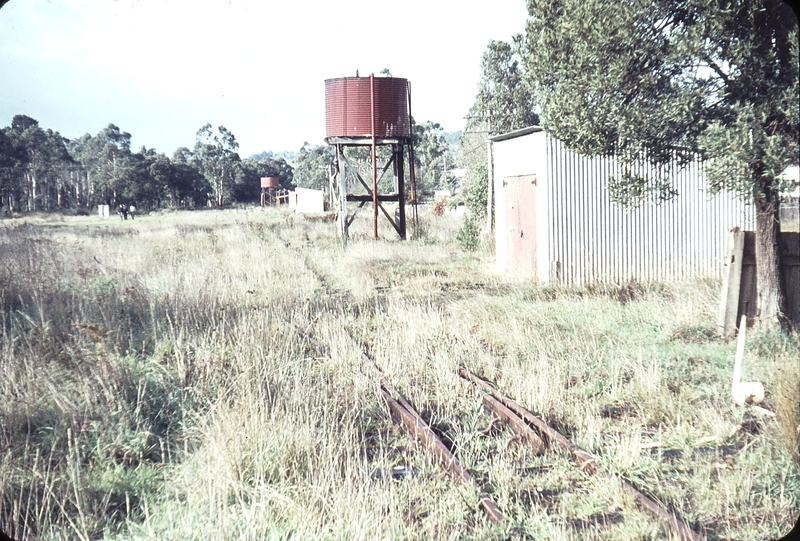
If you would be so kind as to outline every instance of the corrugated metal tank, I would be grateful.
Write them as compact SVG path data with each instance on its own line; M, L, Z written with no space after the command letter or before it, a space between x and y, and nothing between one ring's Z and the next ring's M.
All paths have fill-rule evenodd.
M372 137L370 77L346 77L325 80L326 96L326 137ZM386 77L374 77L376 137L383 138L410 136L408 110L408 81L402 78Z
M279 188L279 181L278 177L261 177L261 188Z

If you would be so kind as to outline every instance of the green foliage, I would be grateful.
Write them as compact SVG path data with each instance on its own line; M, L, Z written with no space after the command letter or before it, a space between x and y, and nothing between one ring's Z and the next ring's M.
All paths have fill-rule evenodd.
M66 149L66 140L57 132L42 129L36 120L24 115L17 115L13 118L11 126L0 131L0 206L6 205L11 210L49 210L54 207L64 198L70 198L72 194L63 189L63 185L73 165L73 161Z
M530 84L523 76L520 51L521 37L515 36L513 43L491 40L483 54L481 65L481 76L475 101L470 111L468 127L486 125L492 133L502 133L538 124L539 120L536 103Z
M278 178L280 189L294 189L293 178L293 168L282 158L263 158L257 161L250 159L243 160L232 190L232 197L237 201L259 201L261 192L260 178L269 176Z
M528 5L530 15L524 44L527 77L536 88L542 105L544 126L574 150L589 155L616 155L626 164L643 157L658 165L670 161L676 146L705 151L711 185L719 189L734 189L747 197L783 189L778 178L786 166L798 163L798 96L797 21L786 4L777 0L741 3L715 2L708 0L650 2L634 0L620 2L608 0L531 0ZM631 190L631 184L645 185L650 180L627 173L618 186L626 186L630 194L644 196L649 190Z
M477 251L480 246L480 228L476 219L471 213L467 213L464 217L463 223L456 236L456 240L459 246L463 251L471 253Z
M275 159L283 158L286 161L290 163L296 159L298 153L294 151L283 151L279 152L267 151L263 151L261 152L250 156L249 159L257 162L262 160L266 158Z
M110 124L94 137L88 134L70 143L70 152L82 165L87 182L91 183L99 194L99 201L111 205L121 200L123 190L132 167L132 154L130 148L131 133L121 131L119 127L114 124Z
M466 181L464 188L464 202L471 215L476 217L476 219L485 218L487 208L488 186L488 179L487 166L484 164L477 168L475 176Z
M759 261L758 298L761 325L777 325L784 304L778 266L777 240L780 192L792 187L780 176L787 167L800 161L800 97L797 17L783 0L724 1L710 0L528 0L529 16L524 44L526 75L541 101L544 127L575 151L588 155L615 155L622 171L610 183L616 201L631 206L652 194L667 198L676 194L668 188L664 167L676 156L680 167L691 152L701 152L705 159L707 176L712 190L731 190L756 204L756 256ZM645 159L655 166L651 172L641 175L632 164Z
M219 126L216 133L213 130L211 124L207 124L198 130L196 143L193 152L192 161L213 188L215 204L219 207L229 201L233 184L240 171L241 163L240 157L236 152L239 146L233 134L223 126Z
M297 154L295 163L294 176L297 186L310 189L327 190L329 183L329 174L331 165L334 159L334 150L332 146L326 145L311 146L306 142Z
M174 207L183 206L203 206L210 196L212 189L205 177L190 163L191 153L187 147L181 147L175 151L170 164L170 174L165 180L170 205Z
M412 117L412 134L414 147L417 193L431 195L435 188L447 188L445 171L449 146L445 138L444 130L440 124L430 121L417 125Z

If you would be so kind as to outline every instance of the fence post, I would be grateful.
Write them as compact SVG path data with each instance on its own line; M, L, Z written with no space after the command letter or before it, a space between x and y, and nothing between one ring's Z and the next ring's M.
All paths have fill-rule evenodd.
M739 300L742 271L742 264L744 249L745 232L734 226L729 233L723 272L723 281L719 312L718 333L724 337L730 335L736 327L736 319L739 306Z

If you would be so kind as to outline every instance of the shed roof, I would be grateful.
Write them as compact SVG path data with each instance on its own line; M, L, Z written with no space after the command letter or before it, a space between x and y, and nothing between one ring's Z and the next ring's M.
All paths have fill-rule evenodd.
M489 141L495 142L502 141L519 137L538 132L543 131L543 128L539 126L531 126L528 127L497 135L488 138Z

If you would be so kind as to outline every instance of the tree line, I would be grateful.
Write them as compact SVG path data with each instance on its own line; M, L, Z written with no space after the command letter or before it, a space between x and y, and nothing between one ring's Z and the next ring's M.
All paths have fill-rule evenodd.
M260 198L260 177L278 177L281 189L290 190L298 186L326 190L328 183L329 167L333 160L332 149L329 145L312 146L307 143L294 155L294 164L288 163L284 157L265 152L250 158L241 158L238 152L239 145L233 133L222 125L215 129L208 123L197 131L194 148L180 147L169 157L145 146L135 152L131 148L131 135L112 123L95 135L86 134L75 139L68 139L55 131L41 127L38 121L25 115L16 115L9 126L0 130L0 212L7 214L18 212L80 210L88 211L98 205L134 204L144 210L162 207L197 208L226 205L235 202L257 202ZM415 161L420 192L431 191L446 180L444 168L449 150L442 126L433 122L418 124L412 122L416 149ZM354 160L368 161L368 156L353 156Z
M142 210L163 207L194 208L225 205L234 202L258 201L260 197L260 177L277 176L283 189L293 189L294 169L282 158L242 159L237 152L239 146L233 134L223 126L214 129L209 123L199 129L194 148L181 147L170 157L143 146L138 152L131 149L131 135L112 123L95 135L86 134L76 139L69 139L50 129L43 129L37 120L25 115L16 115L9 126L0 130L0 211L5 213L75 209L91 209L98 205L134 204Z

